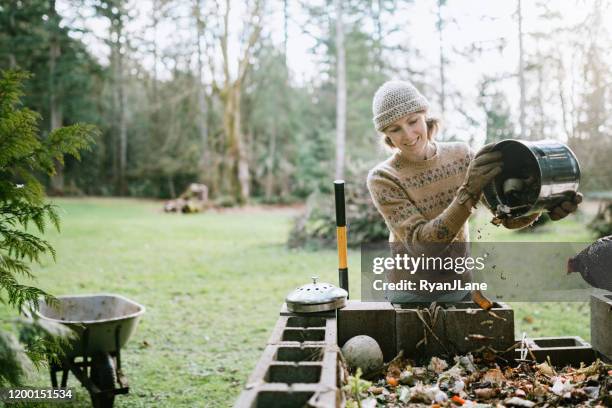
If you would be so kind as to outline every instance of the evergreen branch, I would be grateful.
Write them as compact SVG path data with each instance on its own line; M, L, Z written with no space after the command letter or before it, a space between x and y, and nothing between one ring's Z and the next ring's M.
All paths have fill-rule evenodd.
M30 169L18 165L14 167L13 172L23 183L22 187L18 188L18 189L25 200L30 203L36 205L41 205L44 195L44 190L42 185L34 175ZM37 167L42 166L42 164L38 162Z
M5 113L14 109L15 105L19 103L20 99L24 94L23 88L23 82L32 76L31 74L20 70L0 70L0 116L5 116Z
M29 223L33 223L40 234L45 233L47 219L58 231L60 219L55 206L43 203L44 189L36 175L42 172L48 175L54 175L57 163L64 164L64 153L80 159L79 152L83 149L88 149L99 132L94 126L82 124L56 129L47 137L42 140L38 125L41 118L39 114L27 108L18 106L23 95L23 83L30 75L21 71L0 71L0 303L6 304L18 310L23 310L24 304L36 311L39 307L39 299L44 298L48 305L56 303L56 299L39 288L20 284L16 279L17 275L33 278L28 262L40 262L41 254L50 253L55 261L56 251L46 240L27 232ZM25 325L29 329L22 330L22 342L27 344L25 349L11 336L0 331L0 387L20 385L31 365L40 368L48 359L58 358L62 348L56 340L65 328L47 321L34 319L32 323ZM29 341L24 333L29 331L31 335Z
M94 125L80 124L54 129L46 140L44 148L45 152L48 152L49 156L64 165L64 154L69 154L80 161L80 150L90 150L95 137L99 136L100 132Z
M26 352L38 370L42 368L46 362L59 362L61 357L64 356L69 344L71 340L75 338L76 333L66 326L62 324L38 318L33 315L33 318L25 319L18 319L19 328L19 338L20 342L26 345Z
M53 247L46 241L40 238L26 232L13 229L7 229L0 226L0 234L4 237L0 242L0 248L4 248L7 249L9 256L14 256L19 259L22 259L26 257L31 261L39 262L41 253L49 252L55 261L56 252Z
M47 214L47 216L51 222L58 232L60 231L60 218L55 205L45 205L44 208Z
M46 204L38 206L34 206L26 202L14 200L12 201L0 206L0 224L5 223L15 227L17 223L26 228L29 220L34 220L39 232L44 232L45 228L45 215L51 223L58 231L60 230L59 217L56 206L52 204Z
M0 272L0 289L4 289L6 291L8 299L7 300L8 305L18 310L22 309L24 305L29 304L37 310L39 306L39 300L41 297L46 299L52 297L41 289L35 287L19 284L16 279L12 275Z
M0 169L4 169L20 162L26 162L32 155L32 150L39 148L41 144L36 135L38 134L38 128L37 124L40 119L39 114L28 109L23 109L9 113L4 116L0 117Z
M19 274L27 277L28 278L33 278L33 275L31 274L29 266L24 262L10 257L5 255L0 255L0 273L15 274Z

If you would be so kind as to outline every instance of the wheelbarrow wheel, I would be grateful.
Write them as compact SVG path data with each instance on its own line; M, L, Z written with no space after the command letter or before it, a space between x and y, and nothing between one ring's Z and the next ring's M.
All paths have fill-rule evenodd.
M90 380L102 391L114 389L116 381L116 374L112 357L107 353L100 353L93 356L91 366ZM94 408L112 408L114 403L115 396L104 393L102 394L95 394L91 393L92 403Z

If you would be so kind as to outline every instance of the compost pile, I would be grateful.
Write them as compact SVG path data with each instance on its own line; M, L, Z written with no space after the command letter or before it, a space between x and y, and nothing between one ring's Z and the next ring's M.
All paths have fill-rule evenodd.
M353 376L349 376L347 384L343 388L349 408L400 407L526 407L554 407L561 406L584 407L612 407L612 365L597 361L590 365L577 368L568 367L558 369L545 362L540 364L528 361L522 361L514 366L500 365L500 359L492 353L479 356L466 355L456 357L450 362L433 356L427 366L415 366L400 354L384 368L382 378L372 381L362 380L360 370Z

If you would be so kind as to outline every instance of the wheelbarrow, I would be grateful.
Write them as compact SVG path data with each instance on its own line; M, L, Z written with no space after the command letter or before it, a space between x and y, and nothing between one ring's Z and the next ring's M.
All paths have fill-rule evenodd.
M57 373L62 372L60 387L65 388L68 380L68 371L72 373L89 392L94 408L105 408L113 406L115 395L129 393L129 387L127 379L122 372L121 363L121 350L135 330L139 320L145 311L145 307L120 295L110 294L59 296L57 305L49 305L42 300L35 314L41 319L63 324L71 328L77 334L66 346L64 355L59 363L51 363L50 368L51 383L54 388L58 388Z

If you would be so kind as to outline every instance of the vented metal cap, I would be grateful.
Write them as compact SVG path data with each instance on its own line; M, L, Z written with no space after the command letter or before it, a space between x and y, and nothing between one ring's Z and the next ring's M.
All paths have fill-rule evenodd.
M288 310L297 313L310 313L334 310L345 306L348 295L347 291L328 283L323 282L317 283L317 277L312 277L313 282L299 287L287 295L285 300Z

